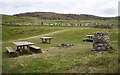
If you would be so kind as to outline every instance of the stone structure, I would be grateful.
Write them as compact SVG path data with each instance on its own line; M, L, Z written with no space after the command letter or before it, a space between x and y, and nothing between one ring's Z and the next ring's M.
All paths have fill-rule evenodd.
M109 36L110 35L106 32L101 32L99 33L95 33L93 39L93 50L100 51L102 51L110 49Z
M36 22L38 21L34 22L24 22L26 21L19 23L17 23L16 20L15 21L5 22L0 23L0 24L5 25L20 25L33 26L31 25L36 26L36 25L43 26L66 26L70 27L77 26L75 27L79 26L77 27L81 26L82 28L82 26L91 27L104 27L102 28L106 27L110 27L109 28L113 26L113 24L101 24L93 22L85 22L79 23L81 22L76 23L72 22L63 22L65 23L59 22L52 22L42 21Z

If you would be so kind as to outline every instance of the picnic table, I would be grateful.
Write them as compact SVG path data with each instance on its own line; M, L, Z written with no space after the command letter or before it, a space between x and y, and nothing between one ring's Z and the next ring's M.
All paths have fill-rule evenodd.
M94 36L95 35L85 35L90 39L92 39Z
M29 49L29 45L33 45L34 43L29 42L25 41L22 41L18 42L11 42L18 47L17 48L16 50L25 50L25 45L27 48L28 51Z
M51 42L52 37L40 37L41 40L42 38L42 43L45 43L50 44Z
M85 38L84 37L83 42L87 41L85 42L93 42L93 37L95 36L91 34L90 36L90 34L85 36L87 36L87 38Z

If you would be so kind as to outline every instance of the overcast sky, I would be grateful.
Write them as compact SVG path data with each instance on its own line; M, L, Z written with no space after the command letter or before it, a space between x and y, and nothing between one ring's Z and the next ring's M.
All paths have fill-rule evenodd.
M118 4L119 0L0 0L0 9L1 7L0 12L2 14L8 14L12 15L15 14L27 12L54 12L58 13L73 14L88 14L100 16L106 17L117 16L118 14Z

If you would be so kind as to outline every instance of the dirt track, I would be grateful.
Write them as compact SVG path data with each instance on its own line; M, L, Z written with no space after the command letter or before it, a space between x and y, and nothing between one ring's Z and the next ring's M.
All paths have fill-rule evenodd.
M61 31L57 31L48 33L42 35L32 36L34 37L23 38L15 40L7 41L8 42L18 41L22 40L26 40L34 38L39 38L43 36L47 36L59 33L64 32L69 30L59 30ZM4 43L6 42L1 42Z

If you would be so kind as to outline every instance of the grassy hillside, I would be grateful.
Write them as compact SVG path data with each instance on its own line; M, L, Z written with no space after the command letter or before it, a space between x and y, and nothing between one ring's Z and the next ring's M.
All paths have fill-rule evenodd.
M6 15L2 15L2 22L5 23L19 23L21 25L25 25L25 23L38 23L42 22L49 23L80 23L81 24L90 23L94 24L92 23L105 24L113 24L113 26L118 26L118 20L116 19L109 19L105 20L95 19L87 19L88 17L85 18L88 20L83 19L82 21L82 19L78 20L75 19L71 20L73 19L69 20L60 20L54 19L56 20L51 20L47 19L47 20L39 18L40 17L23 16L21 16L17 17L19 16ZM6 25L8 24L4 24L2 25Z
M31 17L33 18L29 17L18 17L10 15L6 15L2 14L2 22L15 22L19 23L30 22L34 22L35 20L35 18Z
M1 27L2 31L2 72L5 73L114 73L118 72L118 52L118 28L114 26L119 26L118 25L118 21L114 18L101 19L101 17L90 15L84 15L84 14L78 16L79 15L68 14L46 13L41 13L35 12L37 13L26 13L14 15L2 15L2 21L3 23L14 22L20 23L22 25L12 25L14 24L8 25L5 24ZM95 51L91 51L92 47L92 43L88 42L83 42L82 39L85 38L87 34L95 33L97 32L109 32L110 36L110 43L113 48L113 50L103 51L99 52ZM20 41L20 39L34 43L35 45L40 47L43 53L39 53L37 54L33 53L32 55L27 55L27 54L19 56L20 57L10 57L6 52L6 47L9 46L16 50L16 46L12 43L13 40L18 41ZM100 24L111 24L115 25L110 29L101 28L85 27L64 27L56 26L58 27L52 26L32 26L34 25L28 26L24 25L24 23L29 23L27 22L35 23L33 22L37 22L64 23L91 23L96 22ZM40 36L40 35L45 36L50 36L54 38L51 40L51 44L45 44L41 43ZM74 46L70 47L57 47L57 44L61 44L62 43L67 43L74 44ZM53 33L53 32L57 32L58 33ZM37 37L34 36L39 36Z
M109 29L105 29L91 28L85 27L81 28L75 27L65 27L62 29L66 31L55 34L48 35L51 36L54 38L51 42L53 43L49 44L43 44L41 43L39 38L34 38L26 40L34 43L34 44L42 48L43 53L37 54L27 55L23 55L15 58L11 58L5 53L6 49L5 48L6 46L10 46L15 49L17 48L11 43L13 42L3 42L2 47L3 59L3 63L2 65L3 69L3 73L39 73L43 72L46 73L50 72L55 73L61 73L59 72L66 73L68 72L73 73L113 73L118 72L118 62L117 64L118 58L118 36L118 32L117 28ZM110 33L110 41L111 45L114 49L112 50L100 52L97 52L91 51L92 45L92 43L88 43L82 42L82 37L83 39L86 35L86 34L98 32L102 32L100 31L106 32L106 31ZM56 47L57 44L61 44L59 43L71 43L75 45L76 46L70 47L66 47L62 48ZM54 29L54 27L47 28L45 27L47 29ZM24 26L22 30L24 30L26 29ZM11 27L8 27L8 29L11 29ZM31 29L31 27L29 28L28 26L28 29ZM58 26L58 29L61 29L61 27L59 28ZM20 35L15 35L18 36Z
M13 16L24 17L35 17L43 19L52 20L90 20L94 19L95 21L95 19L102 20L106 20L113 19L111 20L116 19L118 18L116 17L103 17L91 15L85 14L77 15L79 14L62 14L51 12L29 12L25 13L16 14Z
M52 27L48 27L34 26L26 26L28 27L24 26L19 26L21 27L16 26L12 27L8 26L3 26L2 29L2 38L3 36L2 40L3 42L6 41L14 40L23 38L30 37L43 34L51 32L58 30L62 30L62 27L58 28L56 27L50 28Z

